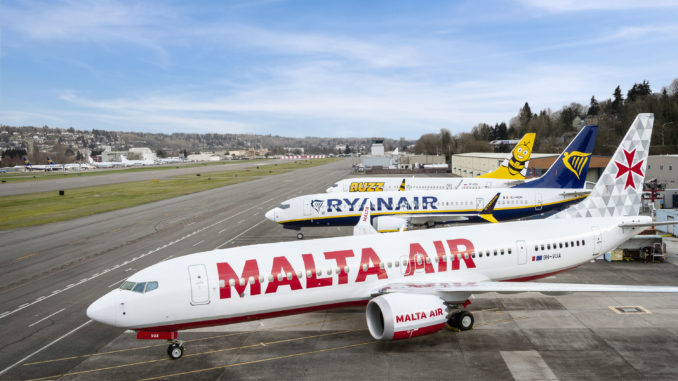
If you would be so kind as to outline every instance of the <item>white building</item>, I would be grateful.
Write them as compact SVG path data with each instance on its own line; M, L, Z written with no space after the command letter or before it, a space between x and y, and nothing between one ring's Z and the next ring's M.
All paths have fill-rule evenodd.
M138 155L139 159L142 160L156 160L157 158L156 154L149 148L147 147L136 147L134 148L130 148L129 151L130 154L134 154Z

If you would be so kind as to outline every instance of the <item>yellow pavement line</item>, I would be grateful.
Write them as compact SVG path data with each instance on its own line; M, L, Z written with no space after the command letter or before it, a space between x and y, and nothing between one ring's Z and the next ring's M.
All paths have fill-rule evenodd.
M202 338L187 340L183 340L184 343L196 342L213 339L262 332L291 328L299 326L305 326L318 323L341 321L350 319L350 317L345 318L328 320L320 320L312 322L300 323L283 326L278 326L264 329L231 333L206 337ZM126 348L122 349L74 356L41 361L26 363L22 366L29 366L60 361L91 357L136 350L165 346L168 344L164 342L161 344L156 344L130 348Z
M229 364L220 366L189 371L141 379L141 381L145 381L158 379L191 374L232 367L241 366L265 362L296 357L313 354L337 350L344 349L372 344L377 342L377 340L370 341L361 343L328 348L317 350L286 355L263 359L255 360L232 364Z
M225 348L192 354L183 356L183 358L195 357L214 353L228 351L251 348L298 341L315 338L342 334L365 330L363 329L356 329L352 330L348 330L308 336L273 341L265 343L259 343L242 346ZM157 359L111 366L61 374L32 379L31 381L44 380L89 373L134 366L147 364L166 361L174 361L168 358L160 358L162 359Z
M16 258L15 261L20 261L31 257L36 255L36 253L32 253L21 257Z

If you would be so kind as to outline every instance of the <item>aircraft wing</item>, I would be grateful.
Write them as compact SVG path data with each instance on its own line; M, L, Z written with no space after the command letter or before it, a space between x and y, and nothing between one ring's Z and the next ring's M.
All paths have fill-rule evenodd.
M536 292L547 294L561 294L575 292L611 292L678 293L678 287L672 286L623 285L590 284L562 283L518 282L485 281L471 282L422 282L393 283L379 290L378 293L402 292L431 294L432 293L467 293L471 294L488 292L507 293Z
M591 189L579 189L571 191L559 193L561 196L566 197L574 197L587 196L591 193Z

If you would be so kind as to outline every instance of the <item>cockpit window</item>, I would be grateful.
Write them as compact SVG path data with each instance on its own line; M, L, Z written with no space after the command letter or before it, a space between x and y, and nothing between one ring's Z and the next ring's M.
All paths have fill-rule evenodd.
M134 288L135 283L134 282L126 281L120 286L121 291L122 290L130 290L133 288Z
M278 207L281 209L286 209L290 208L290 204L280 204Z
M149 292L158 288L158 282L156 281L151 281L153 282L148 282L146 286L145 292Z
M129 290L140 293L150 292L158 288L159 286L157 281L145 282L140 282L138 283L129 281L125 281L120 287L121 290Z
M338 184L336 183L331 186L333 188L338 186Z
M143 293L146 285L146 282L139 282L141 283L137 283L132 290L132 291L140 293Z

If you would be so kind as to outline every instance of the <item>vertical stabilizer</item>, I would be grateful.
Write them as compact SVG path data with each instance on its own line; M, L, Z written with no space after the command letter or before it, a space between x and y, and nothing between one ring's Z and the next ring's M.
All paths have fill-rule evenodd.
M646 168L654 119L654 115L650 113L638 114L589 196L582 202L554 215L550 218L590 217L636 216L639 212Z
M575 189L584 187L593 148L597 134L598 126L585 126L575 137L544 175L534 180L515 186L515 188L560 188Z
M354 226L354 230L353 235L358 235L377 234L377 232L371 224L371 219L370 206L365 206L364 210L359 220L358 224Z

